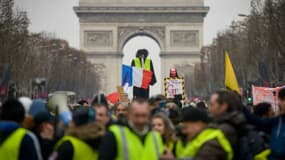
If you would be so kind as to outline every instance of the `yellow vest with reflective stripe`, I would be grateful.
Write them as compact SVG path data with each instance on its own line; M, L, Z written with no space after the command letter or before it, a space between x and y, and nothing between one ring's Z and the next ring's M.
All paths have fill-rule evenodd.
M19 128L13 132L0 146L0 159L7 160L18 160L19 158L20 147L24 136L25 136L28 131L27 130L22 128Z
M142 69L148 70L146 71L150 71L151 70L150 65L151 67L151 62L150 64L151 60L148 58L145 59L144 68ZM135 58L135 67L140 68L142 68L142 67L141 62L139 58Z
M74 152L73 155L73 160L80 160L84 159L85 160L97 160L99 157L98 152L94 150L87 144L83 141L79 139L72 136L65 136L56 144L55 149L56 149L63 143L67 141L70 141L73 147Z
M181 141L179 142L178 140L177 145L177 149L176 153L177 158L195 158L196 154L205 143L211 140L216 139L223 149L227 154L227 158L228 160L232 160L233 158L233 151L229 142L222 132L218 129L209 129L211 128L203 130L196 138L194 138L190 143L189 141L185 147L184 148Z
M162 139L159 133L152 131L148 133L147 134L145 138L144 145L141 141L140 138L136 135L127 127L126 127L114 125L109 128L109 129L114 135L116 140L117 146L117 155L116 160L158 160L159 158L163 153L163 148L164 150Z

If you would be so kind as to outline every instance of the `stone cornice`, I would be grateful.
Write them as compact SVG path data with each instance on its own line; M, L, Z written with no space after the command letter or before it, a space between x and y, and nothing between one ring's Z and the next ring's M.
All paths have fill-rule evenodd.
M183 7L184 6L178 7L105 7L85 6L77 6L73 8L75 9L74 10L77 14L78 15L82 13L198 13L206 15L208 13L209 9L209 7L203 6Z
M160 53L160 57L174 57L179 58L183 57L187 58L189 57L200 58L200 52L174 52L176 51L168 52L163 51ZM87 52L87 56L88 58L103 57L115 57L119 58L123 57L124 54L120 52Z
M172 51L170 52L162 52L160 53L160 57L174 57L178 58L185 57L185 58L192 57L200 58L200 52L193 52L195 51L191 52L178 52Z
M124 56L123 55L122 53L114 52L87 52L87 58L103 57L116 57L120 58Z

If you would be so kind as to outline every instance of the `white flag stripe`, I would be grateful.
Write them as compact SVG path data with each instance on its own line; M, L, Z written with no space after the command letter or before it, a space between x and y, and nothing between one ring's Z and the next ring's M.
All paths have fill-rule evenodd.
M133 86L140 87L142 86L143 73L143 69L135 67L132 68L133 72L132 74L133 78L132 76L133 82Z

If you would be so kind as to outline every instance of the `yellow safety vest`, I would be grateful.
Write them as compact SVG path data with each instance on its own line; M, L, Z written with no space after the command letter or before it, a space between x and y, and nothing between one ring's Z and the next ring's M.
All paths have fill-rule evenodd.
M151 70L150 65L151 67L151 60L148 58L145 59L144 68L142 69L148 70L146 71L150 71ZM135 67L142 68L141 61L140 63L140 59L139 58L135 58Z
M196 138L194 138L190 143L189 141L185 147L183 147L182 141L178 141L176 145L176 154L177 158L195 158L195 157L197 153L204 144L209 141L215 139L217 140L223 149L227 154L227 158L228 160L232 160L233 158L233 151L229 142L222 132L218 129L209 129L211 128L203 130Z
M19 128L13 132L4 142L4 143L0 145L0 159L7 160L18 160L19 158L20 147L23 139L27 132L28 132L27 130L22 128Z
M269 149L267 149L265 150L260 153L256 155L255 154L254 160L268 160L269 154L270 156L271 150Z
M173 142L169 142L165 144L164 143L164 148L166 148L170 150L171 151L173 151L174 147L174 143Z
M157 132L153 131L151 131L146 135L144 145L141 141L138 136L133 133L128 127L114 125L109 128L109 130L114 134L117 144L117 155L116 160L158 160L159 158L163 153L163 144L161 136Z
M61 144L67 141L70 141L73 147L74 152L73 155L73 160L83 160L81 159L88 160L96 160L100 157L99 156L98 152L94 150L87 144L83 141L79 139L72 136L65 136L56 144L55 149L58 149Z

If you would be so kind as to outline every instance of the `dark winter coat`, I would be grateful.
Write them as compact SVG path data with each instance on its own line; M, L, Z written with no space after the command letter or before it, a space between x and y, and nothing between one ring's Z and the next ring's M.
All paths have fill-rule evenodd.
M258 127L258 128L271 135L270 146L271 151L270 160L281 160L285 159L285 115L281 115L277 117L269 118L263 118L256 116L252 114L245 108L244 107L244 112L248 122Z
M210 127L221 129L221 130L229 141L231 145L234 152L237 153L238 151L238 142L240 133L244 133L247 132L247 127L246 120L242 112L238 111L233 111L235 112L226 113L223 115L219 117L213 119L213 122L209 124L209 128Z
M195 157L195 160L227 160L227 154L223 149L220 144L216 139L214 139L205 143L200 149L197 153Z

